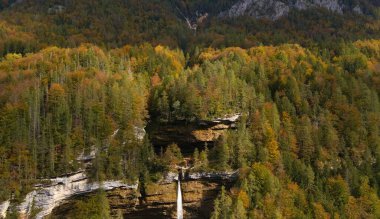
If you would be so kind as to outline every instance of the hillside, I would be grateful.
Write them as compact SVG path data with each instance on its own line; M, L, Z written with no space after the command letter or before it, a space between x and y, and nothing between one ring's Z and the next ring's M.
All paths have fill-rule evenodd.
M181 156L176 145L169 146L164 154L154 155L147 139L140 143L134 136L134 127L144 127L148 111L152 121L171 122L184 118L190 121L211 119L240 111L244 115L237 130L227 132L208 149L203 149L192 156L194 166L203 171L241 169L242 178L227 197L231 198L253 214L270 218L268 208L277 206L273 213L297 215L337 214L344 216L348 214L378 216L379 156L379 119L380 115L379 92L379 41L359 41L344 48L342 54L332 57L318 55L297 45L286 45L275 47L256 47L249 49L229 48L222 50L206 49L195 58L197 64L192 67L185 68L185 59L182 51L146 45L138 47L126 47L107 52L90 45L72 49L47 48L35 54L30 54L24 57L8 54L0 64L1 92L0 142L2 152L1 175L2 188L9 188L0 192L3 201L13 193L18 200L41 178L49 178L75 170L82 165L74 160L83 151L87 153L95 147L99 157L88 173L95 179L122 179L134 182L140 175L147 182L170 170L170 166L181 162ZM229 204L222 201L214 214L219 214ZM275 201L277 196L289 196L289 200L282 202ZM264 182L256 181L254 177L264 177ZM301 197L302 203L295 202Z
M0 218L112 218L177 218L176 206L183 206L184 218L242 219L255 218L380 218L380 24L377 1L275 0L264 3L260 0L183 1L179 0L67 0L1 1L0 30Z
M64 4L49 0L43 1L28 0L3 10L0 14L0 18L7 26L33 38L33 44L29 41L25 42L5 38L2 43L6 45L1 53L12 52L23 53L40 49L49 46L77 47L82 43L92 43L106 49L120 47L126 44L140 44L148 41L154 45L162 44L174 48L178 47L189 53L193 53L196 47L214 47L219 48L231 46L239 46L245 48L260 45L277 45L285 43L297 43L308 48L325 48L336 49L337 45L344 41L352 42L361 39L375 39L379 37L379 22L375 14L362 15L348 12L343 14L337 13L321 8L315 8L299 11L290 9L289 14L274 21L257 19L245 16L232 18L220 16L220 13L233 8L234 1L180 1L120 0L84 1L86 0L65 1ZM190 29L187 21L197 30Z

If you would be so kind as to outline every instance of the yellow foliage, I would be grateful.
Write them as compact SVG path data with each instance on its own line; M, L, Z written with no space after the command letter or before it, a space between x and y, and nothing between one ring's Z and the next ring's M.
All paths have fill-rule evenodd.
M10 53L6 55L5 58L6 60L11 61L22 58L22 56L23 55L14 53Z
M172 65L174 68L174 74L177 78L181 71L183 71L185 64L185 60L183 54L177 50L170 50L169 48L159 45L155 47L155 52L160 55L162 55L166 57L170 60Z
M380 59L380 40L359 40L354 43L354 46L361 50L364 54L368 55L377 59Z
M250 57L248 55L247 50L237 47L228 47L228 48L221 50L217 50L210 48L207 49L202 52L199 57L200 59L201 60L206 61L206 60L210 61L218 59L224 57L226 57L232 54L236 55L240 57L246 61L250 61Z
M274 164L278 163L278 162L280 158L280 153L278 143L275 137L275 134L273 128L268 124L270 123L266 122L264 124L264 129L266 136L266 143L265 145L267 149L269 154L269 158L270 162Z
M326 212L323 206L319 203L313 203L313 208L314 214L316 219L329 219L331 218L330 214Z
M240 191L238 195L238 197L242 202L244 207L247 208L250 206L250 199L248 195L245 191L241 190Z
M61 85L57 83L53 83L50 88L50 93L59 94L64 94L64 89Z

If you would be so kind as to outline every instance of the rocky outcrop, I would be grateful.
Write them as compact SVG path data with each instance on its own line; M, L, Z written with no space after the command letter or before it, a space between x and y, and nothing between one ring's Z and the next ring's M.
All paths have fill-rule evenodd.
M136 139L142 141L144 138L146 134L145 127L141 127L143 128L135 126L134 127L134 132Z
M189 180L201 180L216 181L220 180L224 181L225 180L233 181L237 179L238 177L239 172L237 171L233 171L229 172L197 172L191 173L186 175L186 179Z
M184 213L186 218L209 218L211 211L209 210L213 208L213 203L219 192L222 186L230 187L237 178L238 176L238 171L234 171L232 172L202 172L186 173L182 176L181 185L182 189ZM165 211L165 215L174 216L176 200L176 180L178 179L178 175L174 178L175 173L169 173L161 183L149 185L147 186L146 195L146 205L161 208L159 207L164 207ZM169 183L170 179L174 180Z
M224 129L216 129L218 130L210 129L205 129L203 130L195 130L191 132L191 134L197 141L204 142L211 142L216 140L224 133Z
M27 194L23 202L15 207L22 218L27 218L33 210L37 210L38 212L35 217L37 219L42 218L50 214L52 210L72 197L89 193L102 189L106 191L110 191L118 189L122 189L124 192L118 193L118 196L127 197L131 197L131 194L135 194L138 188L138 183L130 185L120 181L113 181L115 180L100 182L90 182L86 174L85 170L79 170L78 172L65 175L65 176L49 179L41 180L41 182L49 182L46 184L41 184L35 185L35 189L31 192ZM89 153L84 153L84 151L78 156L76 160L82 163L86 167L91 166L91 162L96 156L98 149L93 145ZM0 219L5 217L10 204L15 205L8 201L0 204ZM146 133L144 128L134 127L136 139L143 140ZM117 128L110 137L111 139L115 137L119 131ZM137 200L136 195L130 200ZM128 195L124 194L128 190Z
M121 214L126 218L153 218L157 219L164 218L175 218L176 214L177 188L178 173L171 172L167 174L162 180L156 183L149 183L137 190L124 187L108 190L107 195L113 215ZM230 187L236 179L238 172L222 172L218 173L196 173L184 174L181 181L183 198L184 218L209 218L214 201L220 191L222 186ZM54 209L52 214L53 218L64 218L69 213L76 198L69 199L62 205Z
M55 218L64 218L72 208L73 202L77 198L85 195L89 195L100 188L106 190L111 208L112 214L122 214L128 218L141 218L141 216L160 218L175 218L176 196L178 173L168 173L164 179L157 183L152 183L145 185L144 193L138 189L138 185L129 185L119 181L106 181L100 184L89 182L84 172L79 172L71 175L52 179L50 185L40 185L36 186L36 190L29 193L23 202L16 207L23 218L27 218L34 208L40 210L35 218L42 218L50 214ZM181 182L183 197L183 204L186 218L209 218L214 199L216 198L222 186L230 187L237 178L238 174L235 170L235 172L195 173L184 174ZM10 202L1 203L0 208L1 217L5 217Z
M218 16L223 17L228 17L251 16L257 18L263 18L268 19L275 20L283 16L288 14L290 10L294 9L298 10L302 10L319 7L324 8L330 11L338 13L343 13L344 10L347 10L355 12L362 12L360 5L357 5L352 8L338 0L296 0L292 1L286 0L240 0L232 6L229 10L223 12Z
M151 140L154 146L159 149L159 148L164 147L172 143L178 144L183 154L191 154L193 151L195 146L204 146L205 142L212 142L218 139L227 129L231 129L236 128L236 124L242 114L233 114L231 115L227 115L224 117L207 120L201 120L194 122L188 123L181 121L173 123L163 124L151 123L147 128L148 133Z
M101 188L107 191L117 189L137 190L137 184L132 185L126 184L120 181L106 181L101 183L95 182L90 182L87 177L84 171L80 171L78 172L67 176L50 179L51 184L45 185L36 185L35 190L27 194L25 199L21 204L17 206L18 211L22 217L27 218L34 208L38 210L36 217L37 219L42 218L50 214L54 208L58 206L68 199L74 196L93 192Z
M192 131L191 134L197 141L204 142L212 142L216 140L228 129L234 128L236 127L236 123L239 119L241 116L241 114L235 114L231 115L211 120L203 120L199 121L199 124L200 128Z
M182 177L181 183L183 198L184 218L209 218L214 201L220 191L222 186L230 187L237 178L238 171L233 172L198 173L185 173ZM158 215L160 215L164 218L175 218L177 195L177 186L178 174L174 173L168 173L164 179L158 183L153 183L146 185L145 193L143 196L143 202L138 206L135 207L136 211L126 214L126 218L129 218L134 215L145 215L146 212L154 212Z
M184 214L185 218L209 218L210 214L210 210L213 206L213 202L216 197L221 189L221 187L225 182L221 181L217 182L210 182L206 180L196 180L192 181L182 181L181 184L182 189L183 199ZM144 206L146 206L146 209L154 210L170 218L175 218L175 210L177 198L177 186L176 182L168 184L154 184L147 186L147 194L145 198ZM144 214L141 211L140 214Z
M0 204L0 218L4 218L6 217L6 213L9 207L10 203L10 201L8 200Z
M186 1L180 1L177 5L175 1L171 2L174 3L173 5L178 13L179 16L183 18L186 23L188 28L193 31L196 32L199 25L200 25L207 19L209 15L206 11L206 13L201 13L198 11L197 11L194 13L192 13L189 9L188 5L187 5Z
M222 13L221 16L233 17L237 17L245 15L248 16L252 16L256 18L268 18L274 20L288 13L290 9L288 5L280 1L274 0L265 1L261 0L244 0L239 2L234 5L227 11Z

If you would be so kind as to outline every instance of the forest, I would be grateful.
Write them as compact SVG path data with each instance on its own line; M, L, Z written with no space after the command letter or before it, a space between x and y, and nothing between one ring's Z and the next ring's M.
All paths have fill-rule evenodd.
M32 0L12 5L16 1L0 1L0 204L8 199L15 203L21 203L34 186L47 180L84 169L92 182L119 180L129 183L139 182L142 189L158 181L188 160L194 172L216 172L239 171L239 177L230 188L223 188L215 200L211 215L212 219L281 218L380 218L380 13L378 9L366 9L371 16L359 15L351 13L335 14L323 9L295 11L275 21L242 17L232 19L218 18L217 13L229 7L235 1L192 1L104 0L100 1L74 0L59 1L47 0L35 4ZM241 115L236 127L225 132L214 143L194 148L192 155L182 154L181 146L174 143L160 148L155 147L148 133L141 137L138 132L153 122L160 125L181 123L188 124L211 120L234 114ZM104 191L100 190L94 196L77 199L69 218L110 218L110 205ZM204 23L197 23L197 31L190 30L184 21L184 16L192 17L196 13L209 12L210 16ZM96 154L91 166L86 166L78 157L92 153ZM10 209L7 218L20 218L16 209Z
M0 55L2 56L7 53L19 53L24 54L37 51L48 46L77 47L84 43L91 43L107 50L121 47L127 44L132 45L138 45L148 42L154 46L161 45L168 46L172 49L179 48L192 56L196 56L197 48L223 48L236 46L248 49L253 46L268 45L279 45L289 43L298 44L315 52L327 49L334 51L339 49L339 44L365 39L378 39L380 35L380 11L373 7L366 9L371 16L348 13L342 15L319 9L300 11L294 11L276 21L253 19L249 17L240 17L232 19L220 18L216 15L230 6L235 0L201 1L197 0L91 0L74 0L57 1L51 0L39 1L29 0L11 7L5 7L0 14L0 34L3 38L0 42ZM198 24L195 32L187 27L184 16L190 19L196 18L196 13L206 13L210 14L206 20ZM353 5L355 1L345 0Z
M195 150L191 160L197 171L221 171L240 169L240 178L231 190L223 190L216 201L212 218L270 218L274 217L297 218L378 218L380 214L379 186L380 174L380 104L379 100L380 84L380 40L366 40L342 45L335 53L315 53L296 44L286 44L279 46L261 46L244 49L233 47L222 49L204 49L199 51L197 56L186 57L181 50L147 44L123 47L106 51L88 43L69 49L50 47L33 54L24 55L12 53L7 54L0 63L0 83L2 88L0 94L0 155L0 199L5 200L11 196L20 201L38 180L58 176L81 167L76 160L78 154L96 149L97 155L93 165L88 171L93 180L113 179L155 181L174 165L183 162L181 152L177 145L169 145L162 154L155 153L147 135L143 140L136 139L135 128L145 126L148 119L166 123L184 119L190 121L203 120L238 112L243 114L236 130L230 130L216 142L202 150ZM116 131L115 138L109 138Z

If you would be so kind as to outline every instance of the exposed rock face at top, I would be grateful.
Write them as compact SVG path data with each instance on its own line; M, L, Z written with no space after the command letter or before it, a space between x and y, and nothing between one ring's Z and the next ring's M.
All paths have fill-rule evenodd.
M275 20L283 16L288 14L291 9L303 10L311 8L319 7L327 9L333 12L339 13L343 13L345 9L351 10L357 13L362 11L359 5L356 5L352 10L338 0L241 0L236 3L228 10L220 14L221 17L230 17L247 16L251 16L257 18L263 18L268 19Z
M216 140L224 133L229 129L233 129L237 127L237 123L241 116L241 114L237 113L231 115L227 115L223 117L207 120L202 120L195 122L180 122L164 124L151 123L148 127L149 136L153 144L156 148L165 147L172 143L176 143L180 147L183 154L192 154L195 146L204 146L205 142L210 143Z

